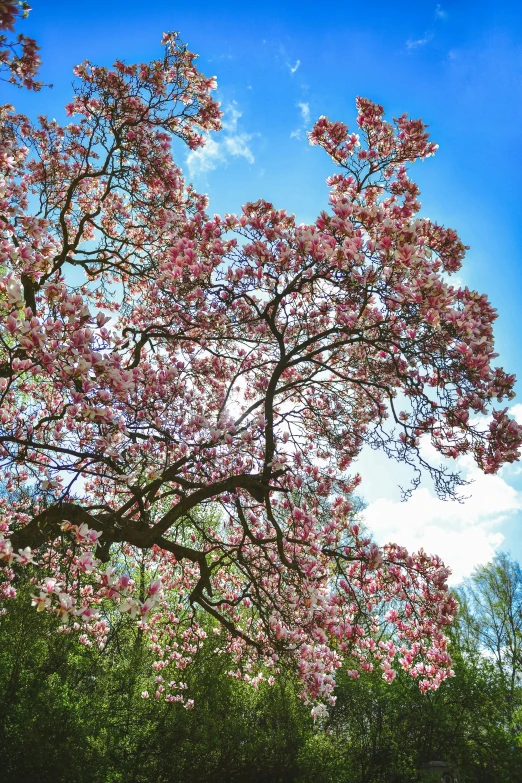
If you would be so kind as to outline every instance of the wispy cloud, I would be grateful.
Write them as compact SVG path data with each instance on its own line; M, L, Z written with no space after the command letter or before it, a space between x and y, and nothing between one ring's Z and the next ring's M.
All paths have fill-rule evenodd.
M256 161L249 144L254 135L238 131L238 123L242 115L235 101L225 106L222 124L222 136L218 141L208 133L204 146L190 152L187 157L187 163L191 177L206 174L221 165L227 165L231 158L244 158L248 163L252 164Z
M242 115L242 113L239 109L236 100L224 107L224 115L222 119L222 126L223 130L232 133L236 131L238 122Z
M190 152L187 157L187 163L191 177L206 173L216 168L223 160L223 153L220 145L212 137L208 136L205 141L204 146Z
M255 161L254 156L249 146L249 141L253 138L251 134L242 133L227 137L226 137L222 143L228 155L236 157L243 157L252 165Z
M284 45L280 41L263 39L262 43L271 52L279 66L287 68L291 76L293 76L301 66L301 60L296 58L294 63L293 59L295 55L292 53L288 53Z
M228 136L219 142L209 136L204 146L190 152L187 157L187 163L191 178L206 173L215 169L221 165L227 165L231 157L241 157L247 160L248 163L253 164L255 159L251 149L249 143L252 138L251 134L242 133Z
M208 59L208 62L218 62L226 60L233 60L234 58L232 54L220 54Z
M310 121L310 108L308 103L304 102L298 102L297 105L300 108L303 121L303 123L308 124Z
M431 41L434 36L430 33L425 33L424 37L416 40L410 39L407 40L406 45L407 49L410 50L423 47Z
M406 47L409 51L424 47L432 41L434 37L434 30L427 30L422 37L416 38L411 38L406 41ZM446 18L447 14L439 3L438 5L437 3L434 14L435 20L441 20Z
M303 136L303 131L307 130L310 123L311 116L309 103L305 102L299 102L295 105L300 109L301 117L301 126L297 128L290 133L291 138L299 139Z

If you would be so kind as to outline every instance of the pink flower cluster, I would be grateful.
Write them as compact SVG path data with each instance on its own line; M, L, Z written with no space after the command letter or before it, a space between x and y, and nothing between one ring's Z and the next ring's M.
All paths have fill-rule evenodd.
M14 40L10 40L5 34L0 34L0 73L5 72L9 75L0 77L18 86L37 91L42 88L42 83L34 79L42 63L38 53L39 48L35 40L20 34ZM27 17L31 9L28 3L15 0L0 0L0 30L13 31L21 10L23 17Z

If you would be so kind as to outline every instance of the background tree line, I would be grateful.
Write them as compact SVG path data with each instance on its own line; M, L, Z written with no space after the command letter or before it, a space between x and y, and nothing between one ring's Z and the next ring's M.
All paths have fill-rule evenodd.
M31 584L20 585L21 601L7 602L0 623L0 753L4 782L41 781L91 783L195 781L294 781L301 783L413 783L422 779L420 770L424 762L443 759L459 770L459 781L519 783L522 772L522 575L520 566L503 554L492 563L478 570L458 594L461 610L450 634L455 677L443 683L438 691L421 695L413 678L400 674L391 685L384 682L380 671L363 674L355 681L340 673L336 704L325 724L313 724L309 709L298 698L298 685L289 674L282 673L271 688L264 682L258 691L225 673L238 668L228 656L214 654L210 646L203 649L195 666L184 672L171 671L164 677L185 680L196 707L192 712L153 696L149 644L127 617L114 615L109 641L104 651L78 645L75 639L55 632L58 620L31 608ZM140 697L144 689L151 691L149 700Z

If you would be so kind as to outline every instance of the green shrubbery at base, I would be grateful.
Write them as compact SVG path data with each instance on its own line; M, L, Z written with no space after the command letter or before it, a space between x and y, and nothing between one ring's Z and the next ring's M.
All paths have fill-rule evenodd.
M188 673L166 670L165 679L184 679L196 706L192 712L162 700L140 698L142 690L150 689L152 657L135 626L125 618L113 618L113 631L105 651L80 646L75 639L56 632L56 619L37 613L30 605L30 586L21 586L21 601L6 604L6 614L0 618L0 748L3 783L161 783L232 782L265 783L416 783L422 779L420 770L424 762L443 759L458 769L462 783L519 783L522 775L522 746L519 733L521 693L519 683L512 693L512 679L493 658L477 652L477 627L467 607L452 632L452 654L456 676L431 693L422 696L412 678L400 674L392 684L385 683L377 671L354 680L340 673L336 704L325 725L314 724L291 676L281 673L272 688L265 684L258 691L226 674L236 667L228 657L205 649Z

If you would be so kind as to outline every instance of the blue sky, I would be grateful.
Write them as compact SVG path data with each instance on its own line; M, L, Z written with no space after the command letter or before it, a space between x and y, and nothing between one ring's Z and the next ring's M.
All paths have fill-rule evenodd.
M205 154L189 158L180 150L180 163L199 190L209 193L212 212L238 211L243 202L263 197L296 214L298 220L311 221L327 202L325 179L334 168L321 150L307 146L306 131L321 113L355 126L354 98L360 94L382 103L390 116L407 112L426 121L440 149L435 157L413 167L412 175L421 187L422 214L457 229L464 242L471 246L460 279L467 285L488 293L499 314L496 331L499 361L519 378L518 391L522 403L522 307L522 251L518 174L522 169L522 13L517 2L375 2L370 4L291 2L238 3L182 2L143 3L132 0L92 0L88 3L34 0L32 13L20 30L39 39L44 63L43 78L55 86L34 96L3 86L2 97L33 116L42 113L62 119L64 103L70 98L73 65L85 59L108 65L117 57L132 62L157 58L162 31L175 29L200 57L199 66L207 75L217 75L226 129L210 141ZM363 495L369 503L368 518L378 537L440 551L459 577L490 556L496 547L507 549L522 561L522 475L520 465L504 470L499 480L476 477L467 506L439 506L426 486L410 505L399 505L396 485L401 473L373 453L362 457ZM472 476L472 467L463 462L464 474Z

